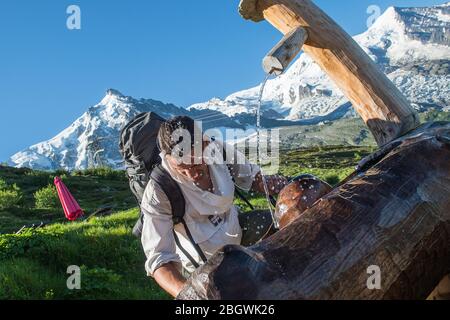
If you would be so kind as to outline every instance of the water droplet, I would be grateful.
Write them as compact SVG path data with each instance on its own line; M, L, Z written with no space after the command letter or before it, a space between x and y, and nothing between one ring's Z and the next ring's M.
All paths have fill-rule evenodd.
M282 216L283 215L287 212L288 208L286 205L282 204L279 206L279 212Z

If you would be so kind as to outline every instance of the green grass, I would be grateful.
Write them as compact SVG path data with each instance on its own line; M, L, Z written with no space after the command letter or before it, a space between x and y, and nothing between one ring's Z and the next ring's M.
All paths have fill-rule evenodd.
M107 170L67 172L59 172L55 173L0 167L0 177L9 185L16 184L22 191L23 197L19 205L0 212L0 264L0 299L165 299L169 298L144 271L145 258L139 241L131 234L131 230L138 216L135 201L128 187L128 182L123 172ZM329 146L305 149L281 151L281 173L293 177L300 174L312 173L334 185L351 173L354 167L361 158L373 151L374 147L348 147ZM67 222L61 209L35 209L33 193L51 184L55 175L60 175L88 215L102 206L112 206L115 211L108 217L93 217L87 220L75 222ZM66 284L68 276L66 268L71 265L81 266L81 290L68 290ZM41 221L50 222L47 227L34 230L27 229L19 235L11 234L25 224L37 223ZM266 199L256 194L249 194L250 200L256 208L267 208ZM240 199L235 202L244 210L250 210Z
M351 173L356 165L361 159L374 151L376 147L362 147L350 146L346 147L336 146L324 146L314 148L295 150L296 151L288 150L281 152L281 173L287 176L294 176L305 173L313 174L333 185L337 184Z
M88 221L69 223L56 223L43 229L29 230L19 235L0 235L0 299L155 299L165 299L169 298L157 286L154 281L147 277L143 269L145 258L139 242L131 233L131 229L138 216L137 208L115 214L107 217L93 218ZM82 267L81 278L81 290L68 290L66 286L67 275L66 270L69 265L77 265Z
M129 189L127 179L123 171L116 171L109 169L103 169L80 171L76 171L71 174L63 171L57 172L52 172L36 171L28 169L22 169L0 166L0 179L4 180L8 185L16 184L20 189L22 193L22 199L18 206L6 209L0 209L0 233L11 233L16 231L24 225L38 224L41 222L56 222L65 220L61 207L58 205L54 207L46 209L36 209L34 194L52 184L55 176L60 176L85 212L87 216L91 214L100 208L108 206L113 208L114 211L120 211L134 207L136 203Z
M450 121L450 111L444 111L430 110L430 111L422 113L420 113L420 119L422 123L424 122L443 121Z

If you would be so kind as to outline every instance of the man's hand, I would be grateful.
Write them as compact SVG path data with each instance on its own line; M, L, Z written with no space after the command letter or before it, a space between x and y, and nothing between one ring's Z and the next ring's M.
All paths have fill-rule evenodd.
M176 298L181 291L185 284L186 280L181 274L176 263L171 262L163 265L155 271L153 275L156 281L164 290L175 298Z
M287 178L280 175L273 175L269 176L264 176L267 185L268 191L270 195L278 195L283 188L289 183ZM263 180L263 178L260 172L256 176L251 190L257 192L261 193L265 193Z

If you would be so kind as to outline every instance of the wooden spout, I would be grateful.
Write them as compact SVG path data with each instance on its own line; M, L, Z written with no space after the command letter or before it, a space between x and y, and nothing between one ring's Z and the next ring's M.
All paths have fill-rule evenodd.
M368 126L380 147L414 129L419 125L419 119L417 114L403 95L355 41L335 22L310 0L241 0L239 9L242 16L247 19L258 21L265 19L284 34L288 34L294 29L302 27L307 31L308 37L302 49L325 71L352 103L355 109Z
M293 29L283 37L283 39L265 56L263 60L263 68L266 73L271 74L280 75L286 70L289 65L298 54L301 50L307 38L307 32L303 27L299 27Z

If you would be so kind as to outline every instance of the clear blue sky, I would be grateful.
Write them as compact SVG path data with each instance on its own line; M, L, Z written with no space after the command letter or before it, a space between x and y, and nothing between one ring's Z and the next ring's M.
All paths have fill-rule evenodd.
M156 99L184 106L208 100L213 96L224 97L233 92L258 84L262 80L261 58L282 36L266 22L257 24L242 20L237 12L238 0L94 0L1 0L0 12L0 161L5 160L14 153L37 142L49 139L68 126L90 106L96 104L103 96L107 88L115 88L127 95ZM352 35L360 33L366 29L367 7L372 4L378 5L384 10L389 6L426 6L442 3L446 0L354 0L350 1L316 0L317 4L333 17ZM82 14L82 29L69 31L66 26L66 8L72 4L80 6Z

